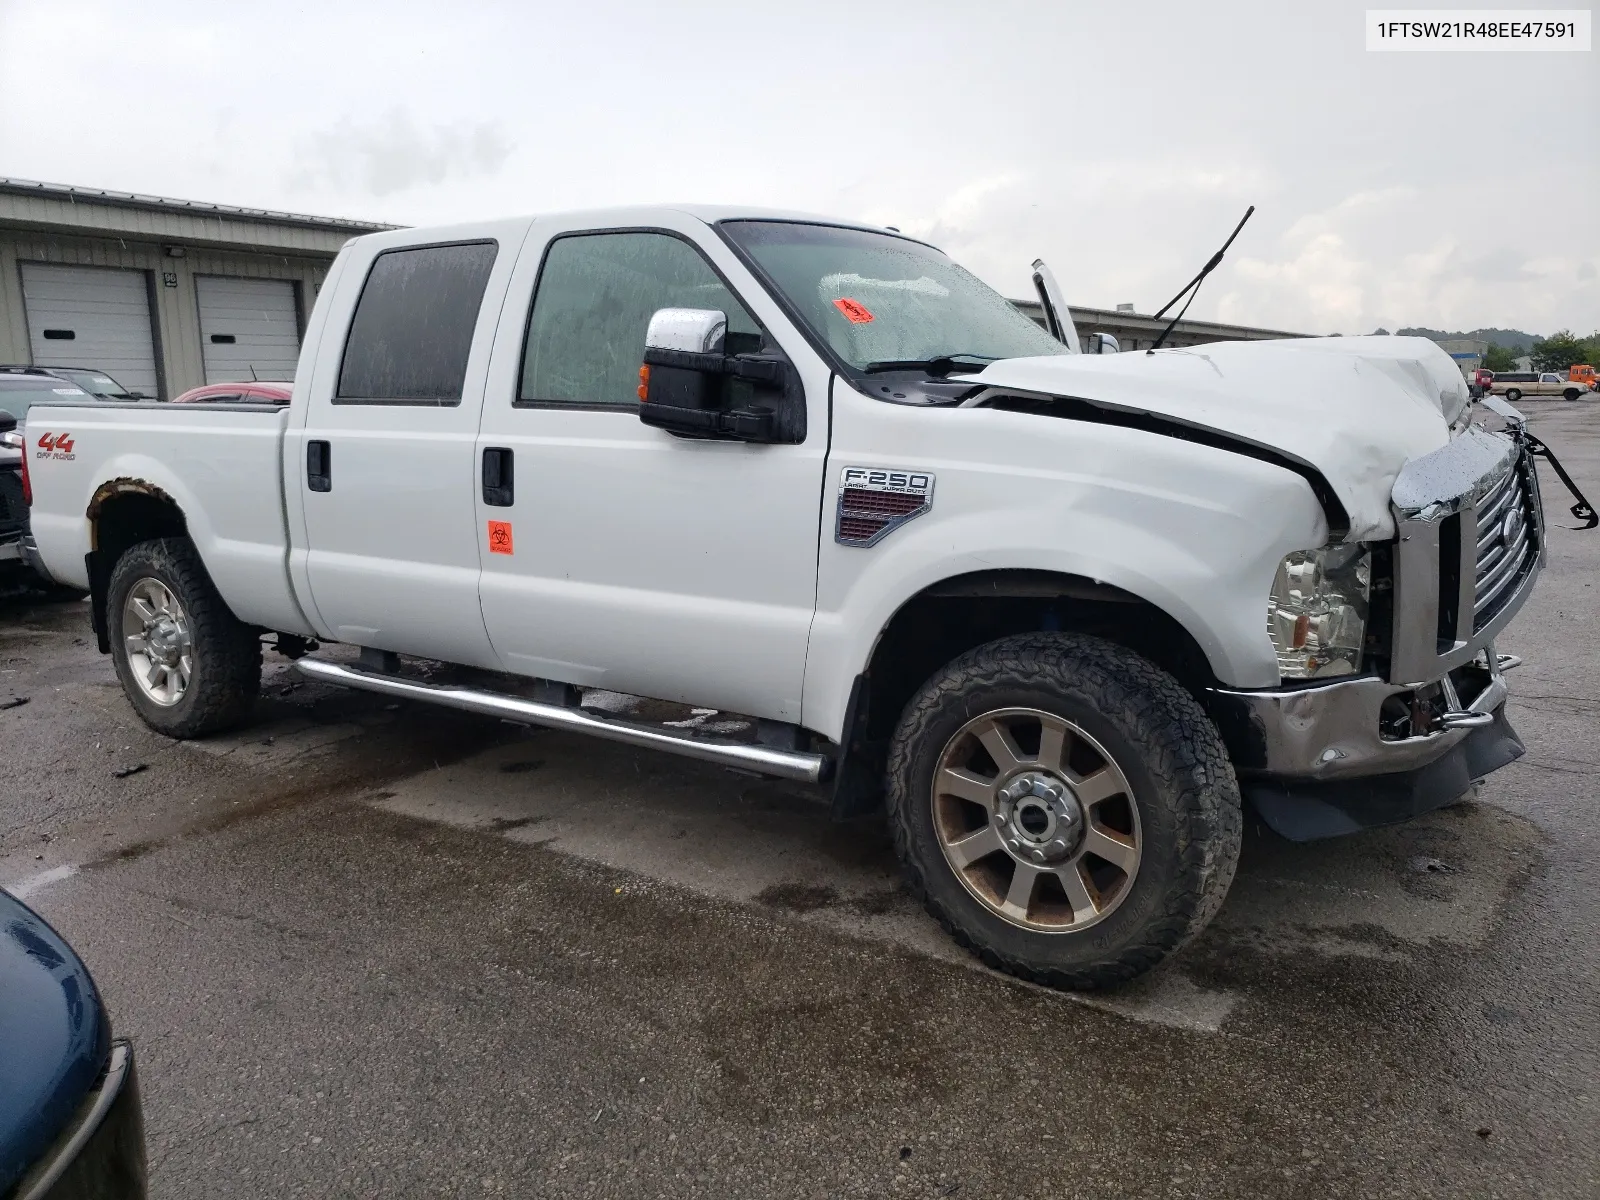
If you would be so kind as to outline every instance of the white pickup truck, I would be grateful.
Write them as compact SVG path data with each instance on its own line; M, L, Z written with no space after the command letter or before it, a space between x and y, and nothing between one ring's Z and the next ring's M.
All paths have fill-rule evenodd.
M34 405L24 424L35 560L59 582L91 591L95 629L140 717L172 737L204 736L248 717L266 644L319 680L612 739L828 787L837 817L885 811L912 887L953 936L995 966L1060 987L1113 985L1151 967L1201 928L1224 900L1239 852L1244 803L1285 836L1304 840L1391 822L1451 801L1522 750L1503 713L1508 665L1493 643L1534 587L1546 549L1530 438L1514 418L1504 433L1473 426L1461 373L1429 340L1389 337L1236 343L1136 354L1080 355L1064 306L1043 286L1054 338L933 247L892 231L772 212L689 207L576 213L362 236L341 252L314 307L290 406ZM686 702L756 717L752 739L721 741L584 710L585 687ZM471 667L447 687L410 659ZM313 653L325 641L362 648L338 662Z

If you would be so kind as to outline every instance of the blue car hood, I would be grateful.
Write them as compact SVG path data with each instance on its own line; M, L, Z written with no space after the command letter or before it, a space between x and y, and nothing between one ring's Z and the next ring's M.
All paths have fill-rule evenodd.
M0 889L0 1195L5 1195L31 1164L51 1146L104 1069L110 1054L110 1028L101 1001L86 967L59 935L20 901Z

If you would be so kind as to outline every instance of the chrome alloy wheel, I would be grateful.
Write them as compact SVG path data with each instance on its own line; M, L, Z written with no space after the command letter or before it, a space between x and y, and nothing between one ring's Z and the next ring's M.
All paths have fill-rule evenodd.
M1143 850L1137 810L1127 778L1103 747L1073 722L1038 709L997 709L969 720L946 745L935 769L931 794L934 829L947 861L967 890L996 915L1031 932L1079 932L1108 916L1130 892Z
M157 578L146 577L136 581L130 589L123 605L122 632L130 671L141 691L156 704L167 707L178 704L186 692L193 669L192 639L187 616L172 590Z

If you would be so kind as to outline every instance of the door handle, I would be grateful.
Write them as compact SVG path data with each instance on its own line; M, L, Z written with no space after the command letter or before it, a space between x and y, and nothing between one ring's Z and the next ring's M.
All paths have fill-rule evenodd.
M307 442L306 461L306 476L308 489L315 492L331 492L331 446L327 440L312 440Z
M514 456L511 448L497 447L486 447L483 452L482 471L482 490L483 500L486 505L498 507L510 507L514 505Z

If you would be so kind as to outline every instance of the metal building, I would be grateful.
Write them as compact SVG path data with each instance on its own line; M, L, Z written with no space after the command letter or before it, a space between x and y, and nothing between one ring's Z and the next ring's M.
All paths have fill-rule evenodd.
M1440 347L1450 354L1464 375L1470 377L1472 372L1481 367L1488 350L1489 343L1485 340L1461 337L1457 338L1434 338Z
M306 318L330 263L348 238L392 226L0 178L0 364L94 367L106 371L130 390L165 399L204 383L245 379L292 379Z
M1135 313L1127 306L1115 310L1074 306L1069 306L1075 327L1081 338L1096 333L1107 333L1117 338L1122 352L1149 349L1171 318L1160 319ZM1220 341L1245 340L1268 340L1317 336L1309 334L1189 319L1178 322L1163 344L1172 347L1190 346ZM1035 300L1012 300L1014 305L1043 326L1045 322L1041 305Z

